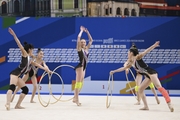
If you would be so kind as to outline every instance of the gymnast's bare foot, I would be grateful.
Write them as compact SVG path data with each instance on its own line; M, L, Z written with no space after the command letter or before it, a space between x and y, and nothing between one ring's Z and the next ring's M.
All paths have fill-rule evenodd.
M139 109L142 110L148 110L150 109L146 106L142 108Z
M37 103L35 101L31 100L30 103Z
M15 95L13 95L11 99L11 102L13 102Z
M157 98L156 97L157 104L160 104L160 100Z
M15 109L26 109L23 107L19 106L15 106Z
M76 103L78 105L76 106L81 106L81 102L80 104L79 101L74 98L73 99L73 103Z
M5 106L7 111L11 110L10 109L10 104L6 104Z
M169 108L171 112L174 112L174 109L170 101L169 103L167 103Z
M140 105L140 102L138 102L133 105Z

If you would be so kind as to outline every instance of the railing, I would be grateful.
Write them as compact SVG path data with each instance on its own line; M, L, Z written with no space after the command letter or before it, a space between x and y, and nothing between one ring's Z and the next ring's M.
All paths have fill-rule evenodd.
M18 16L16 17L21 16L23 16L22 12L18 13L10 13L0 14L0 16L10 16L8 17L14 16Z
M51 11L49 10L40 10L35 12L35 16L51 16Z

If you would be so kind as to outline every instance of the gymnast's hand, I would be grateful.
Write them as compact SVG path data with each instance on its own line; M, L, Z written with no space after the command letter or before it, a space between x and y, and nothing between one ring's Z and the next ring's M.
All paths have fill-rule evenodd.
M16 35L14 31L10 28L8 30L11 35L14 36Z
M129 73L129 69L126 69L125 72L127 75Z
M113 75L115 72L114 71L110 71L110 75Z
M86 30L84 26L81 26L80 29L81 31L85 31Z
M154 43L154 44L155 47L159 47L160 45L159 46L160 42L161 41L158 41Z
M50 70L49 69L48 74L52 75L53 72Z
M52 74L52 71L50 70L46 67L44 69L48 74Z
M88 33L89 32L87 28L86 29L85 27L84 32Z

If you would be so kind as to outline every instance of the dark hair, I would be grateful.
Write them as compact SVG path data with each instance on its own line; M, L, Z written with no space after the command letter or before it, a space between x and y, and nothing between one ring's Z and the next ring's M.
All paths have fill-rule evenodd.
M41 48L38 48L37 53L38 53L42 51Z
M29 49L34 49L34 46L31 44L26 43L28 42L24 42L24 48L27 53L29 53Z
M135 57L138 53L139 55L139 52L137 48L134 43L133 43L130 49L130 53L131 51Z

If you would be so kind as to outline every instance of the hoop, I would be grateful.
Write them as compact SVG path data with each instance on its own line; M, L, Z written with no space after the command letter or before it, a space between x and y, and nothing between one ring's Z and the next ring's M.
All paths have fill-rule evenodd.
M51 83L50 86L50 90L49 88L51 95L52 95L55 100L56 98L56 101L51 103L52 104L54 104L58 102L58 100L59 102L63 94L64 90L64 83L62 78L58 73L53 71L50 77L50 84L52 80L51 79L52 75L55 74L59 77L62 83L62 90L61 94L59 98L57 98L53 95L51 87Z
M74 67L70 65L64 64L65 65L60 65L56 67L53 71L53 72L57 70L58 68L65 67L69 67L73 69L74 69Z
M114 86L113 75L109 75L108 88L107 93L106 104L106 108L109 108L111 103L112 97L112 93ZM109 101L109 93L111 96ZM112 78L112 82L111 80Z
M53 71L53 72L62 67L69 67L73 69L74 69L74 67L70 65L64 64L65 65L60 65L56 67ZM66 100L63 100L59 99L59 101L63 102L67 102L73 99L74 97ZM56 97L55 99L57 100ZM63 81L63 80L62 79L62 81Z
M44 101L45 100L41 100L43 99L40 97L40 91L38 95L38 96L40 103L42 106L46 106L46 107L50 104L54 104L58 102L61 98L63 94L64 88L64 84L62 78L58 73L54 72L52 72L52 73L49 77L49 88L48 86L49 90L49 95L52 95L55 100L56 98L56 101L54 102L50 102L49 100L49 103ZM57 98L53 95L52 91L51 82L51 78L53 74L56 74L60 79L62 83L62 92L59 98ZM48 74L45 72L42 74L41 80L40 78L39 84L39 86L44 76ZM46 103L48 105L43 105L42 102Z
M40 95L40 90L38 89L38 99L40 103L43 107L47 107L50 103L51 97L49 92L49 98L48 102L46 102L42 100L41 96ZM49 73L44 72L41 77L38 85L38 88L40 87L40 84L44 76L45 76ZM50 91L50 79L49 82L48 87ZM46 104L44 106L43 102ZM51 78L49 77L48 77L49 79Z
M128 84L130 89L132 93L136 100L137 98L133 90L132 89L131 85L128 83L130 82L128 77L126 73L125 73ZM131 70L130 68L129 70L130 72L133 77L134 81L136 79L132 71Z

